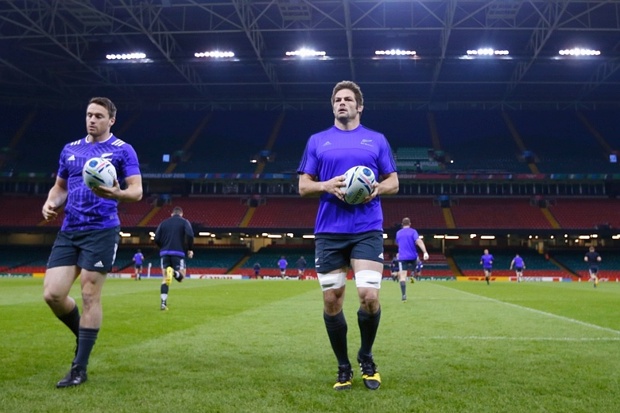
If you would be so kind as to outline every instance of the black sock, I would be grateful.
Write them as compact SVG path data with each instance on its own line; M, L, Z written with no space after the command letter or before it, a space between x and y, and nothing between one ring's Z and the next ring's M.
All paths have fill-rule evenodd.
M89 359L91 353L96 341L99 329L81 328L79 330L79 342L78 351L73 363L78 365L86 369Z
M61 321L72 331L77 338L79 335L79 329L80 317L79 310L77 304L69 313L56 317Z
M161 286L160 293L163 294L168 294L169 288L169 286L165 284L162 284Z
M347 347L347 336L348 328L343 311L334 316L330 316L324 313L324 320L329 339L333 350L339 365L343 365L350 364Z
M405 281L401 281L400 284L401 291L402 295L405 295L406 293L406 283Z
M381 308L374 314L370 314L360 308L357 313L358 317L358 324L360 329L361 341L361 346L358 354L363 357L367 357L372 355L372 349L379 325L381 314Z

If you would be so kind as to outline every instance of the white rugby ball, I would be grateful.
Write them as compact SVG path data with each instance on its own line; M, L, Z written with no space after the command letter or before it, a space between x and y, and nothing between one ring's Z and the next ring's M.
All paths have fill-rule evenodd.
M117 177L116 169L112 163L103 158L96 157L87 160L83 168L82 175L84 183L90 188L101 186L112 187Z
M375 179L374 173L370 168L363 166L355 166L346 171L345 176L344 198L345 202L353 205L362 203L367 196L372 192Z

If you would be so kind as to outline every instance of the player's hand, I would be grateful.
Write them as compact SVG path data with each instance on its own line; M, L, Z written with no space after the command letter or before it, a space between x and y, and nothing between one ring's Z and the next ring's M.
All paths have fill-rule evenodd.
M327 181L323 182L323 190L326 192L336 196L340 200L344 201L344 192L343 188L346 187L345 180L345 175L339 175Z
M188 250L187 253L187 257L190 259L192 259L194 255L194 252L192 250Z
M425 261L429 259L429 255L426 251L423 255L423 260Z
M375 181L372 185L372 192L366 197L362 203L366 203L371 201L379 195L379 183Z
M51 202L46 202L43 207L42 210L42 214L45 220L48 221L55 219L58 215L57 209L59 208L53 203Z
M91 188L92 192L96 195L102 198L109 199L119 199L121 191L119 182L115 179L113 187L100 186Z

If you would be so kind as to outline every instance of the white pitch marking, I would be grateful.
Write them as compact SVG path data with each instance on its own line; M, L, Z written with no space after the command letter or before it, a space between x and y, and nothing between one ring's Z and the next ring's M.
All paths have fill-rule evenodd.
M548 341L571 342L580 342L613 341L620 341L620 337L596 338L581 338L561 337L557 338L549 337L517 337L499 336L495 337L489 336L431 336L429 337L419 337L415 339L444 340L468 340L491 341Z
M534 313L558 319L577 324L587 327L615 334L620 336L620 331L613 329L596 325L571 318L554 314L539 310L530 308L507 302L471 293L459 290L454 289L450 289L450 290L459 292L466 295L470 295L475 297L484 299L493 302L502 304L520 309L526 310ZM442 288L449 288L447 287L438 285L434 285Z

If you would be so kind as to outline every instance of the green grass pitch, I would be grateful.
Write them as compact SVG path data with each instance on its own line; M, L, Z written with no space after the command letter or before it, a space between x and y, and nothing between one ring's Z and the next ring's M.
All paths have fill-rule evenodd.
M171 285L168 313L159 310L159 281L108 279L104 288L104 322L89 365L89 382L74 389L55 389L55 383L68 371L72 357L74 339L68 329L57 320L42 300L42 279L0 279L0 412L376 412L618 412L620 400L620 283L603 283L595 290L590 283L538 283L422 282L407 284L409 301L402 304L398 282L384 281L381 292L382 318L373 354L382 376L382 387L375 393L364 388L357 368L351 391L332 391L337 368L323 324L321 293L317 281L188 280ZM353 362L360 342L355 312L358 306L354 283L348 282L345 313L349 326L349 353ZM71 293L79 299L77 283Z

